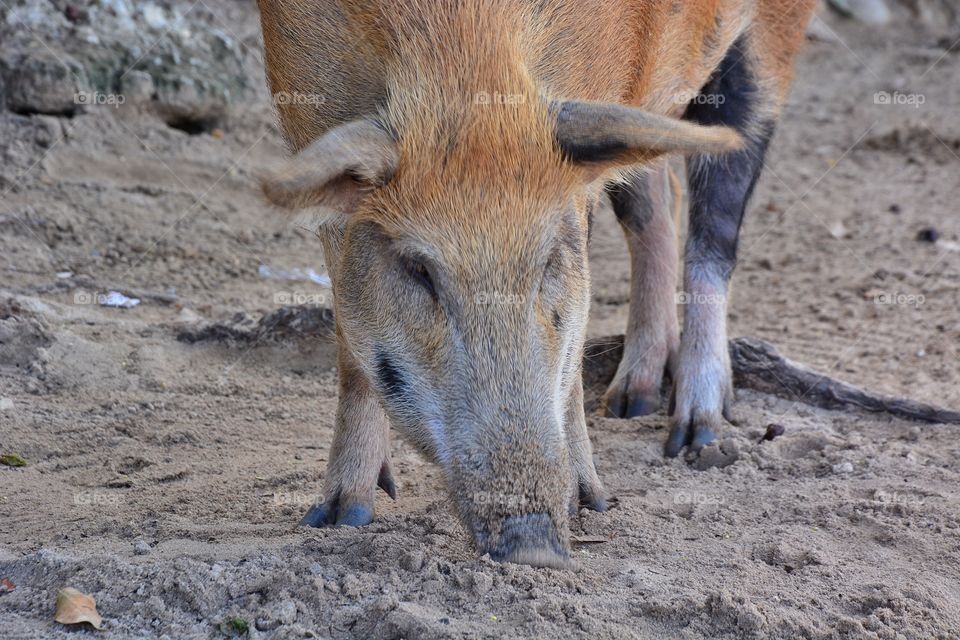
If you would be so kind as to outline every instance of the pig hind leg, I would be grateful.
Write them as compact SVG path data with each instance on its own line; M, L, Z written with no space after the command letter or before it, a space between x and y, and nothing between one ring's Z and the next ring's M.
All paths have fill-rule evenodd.
M746 206L762 168L764 155L775 125L776 99L766 95L753 70L750 53L743 40L733 46L696 101L688 108L685 117L697 123L735 127L746 141L742 150L721 156L700 155L688 158L687 167L690 206L682 301L684 313L679 360L673 389L671 429L664 452L675 457L686 445L693 453L713 442L725 419L729 420L733 391L726 328L726 305L729 280L735 266L739 232Z
M670 181L670 170L666 160L660 160L648 172L630 177L627 182L613 185L608 188L614 211L626 236L631 262L631 288L629 312L623 355L614 378L602 399L610 417L629 418L655 412L660 407L660 392L665 370L670 370L675 362L679 341L678 323L675 299L678 263L677 240L673 217L673 196Z

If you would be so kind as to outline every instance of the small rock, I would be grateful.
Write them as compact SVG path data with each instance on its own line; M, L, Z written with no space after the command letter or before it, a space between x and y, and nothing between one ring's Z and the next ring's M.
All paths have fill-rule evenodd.
M779 424L771 424L767 426L766 431L761 441L771 441L775 438L784 434L786 428Z
M280 624L287 625L292 623L296 620L297 612L297 606L292 600L285 600L276 606L273 612L273 616Z
M353 599L357 599L363 595L363 590L359 578L353 574L348 574L341 580L341 593L347 597Z
M264 617L260 617L255 620L255 626L257 630L262 631L270 631L274 630L280 626L280 624L277 620Z
M134 542L134 553L137 555L145 555L149 554L152 550L152 546L143 539L139 539Z
M64 10L64 15L70 22L75 24L84 19L84 15L81 9L76 4L68 4Z
M163 9L152 3L148 3L141 6L141 11L144 22L153 29L160 30L166 28L168 22Z
M6 92L7 107L16 112L31 114L35 113L57 115L69 115L75 113L83 102L82 97L87 88L82 67L74 60L65 54L56 55L46 51L36 51L31 53L19 62L17 72L10 77Z
M853 473L854 467L852 463L848 461L843 462L832 465L832 469L833 473L838 475L847 474Z
M400 567L411 572L419 572L422 568L424 564L424 557L422 553L418 551L411 551L406 553L400 558Z
M936 243L940 235L937 229L933 227L928 227L919 231L916 237L919 242Z
M183 307L180 311L175 321L177 324L188 325L195 324L200 322L204 319L199 314L187 307Z
M476 572L472 575L471 582L471 586L472 590L476 595L481 596L489 592L493 586L493 578L488 574L480 572Z
M725 468L735 463L739 457L739 451L735 441L727 439L712 444L703 448L697 453L688 452L687 457L688 461L692 462L694 468L698 470L705 470L711 468Z
M836 221L831 225L829 229L830 233L834 238L839 239L844 239L849 237L849 231L845 226L842 221Z
M125 73L121 79L121 90L126 102L134 104L144 104L150 102L156 90L152 76L147 72L139 70L130 70Z

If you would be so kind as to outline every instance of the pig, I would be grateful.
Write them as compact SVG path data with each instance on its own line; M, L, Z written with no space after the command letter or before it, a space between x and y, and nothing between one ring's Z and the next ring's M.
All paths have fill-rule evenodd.
M740 223L791 81L792 68L814 0L413 0L259 0L267 79L292 158L264 172L261 189L270 203L313 220L333 283L340 398L322 499L303 518L305 526L364 526L373 520L376 487L396 497L390 459L390 426L439 467L457 512L479 551L497 560L554 568L570 567L568 515L580 506L603 512L607 495L596 471L584 413L581 364L591 293L587 246L592 215L600 198L610 197L630 248L632 293L623 359L603 401L609 415L624 418L656 412L665 371L671 373L674 390L666 455L698 450L714 441L729 411L732 389L725 328L727 284L734 266ZM679 261L668 158L685 155L691 201L682 288L687 297L681 338L675 294Z

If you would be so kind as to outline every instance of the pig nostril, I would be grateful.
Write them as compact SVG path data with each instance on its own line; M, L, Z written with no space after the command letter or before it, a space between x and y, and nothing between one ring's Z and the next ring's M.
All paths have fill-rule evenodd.
M556 528L548 514L539 513L507 517L503 522L498 543L488 550L494 560L535 566L567 569L572 567L572 562Z

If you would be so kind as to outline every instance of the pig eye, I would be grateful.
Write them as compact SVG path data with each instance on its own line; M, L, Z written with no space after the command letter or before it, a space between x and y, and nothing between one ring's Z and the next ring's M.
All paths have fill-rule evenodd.
M426 266L421 262L412 258L404 257L402 261L404 268L408 275L426 289L433 299L437 299L436 289L432 278Z
M550 286L562 275L562 257L558 251L554 251L551 255L546 264L544 270L541 280L541 292L547 293Z

